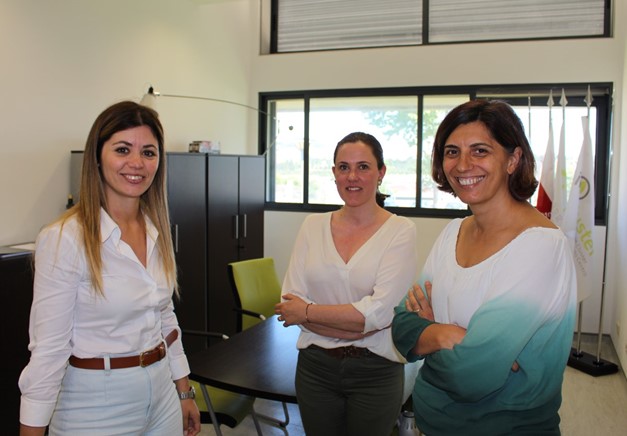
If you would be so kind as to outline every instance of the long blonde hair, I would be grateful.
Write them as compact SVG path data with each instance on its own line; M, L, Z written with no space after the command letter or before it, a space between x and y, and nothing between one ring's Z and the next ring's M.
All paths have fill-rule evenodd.
M167 171L163 129L156 111L131 101L122 101L107 108L96 118L89 133L84 150L79 197L78 203L60 217L62 227L68 219L75 216L82 229L82 240L92 284L98 294L103 295L101 245L100 220L100 207L108 211L104 190L103 179L99 166L103 144L117 132L140 126L148 126L158 142L159 164L152 184L140 199L140 210L153 222L159 233L157 247L168 283L178 297L179 292L177 278L177 273L172 240L167 198L166 177Z

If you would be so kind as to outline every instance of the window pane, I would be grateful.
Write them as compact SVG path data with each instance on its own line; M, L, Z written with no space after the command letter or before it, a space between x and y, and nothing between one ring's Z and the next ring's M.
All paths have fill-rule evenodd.
M566 118L565 141L567 184L571 185L582 143L582 117L588 113L584 98L588 91L594 98L590 113L590 127L595 159L596 223L604 223L607 198L608 123L611 118L611 83L592 84L589 91L582 85L506 85L474 87L400 88L381 89L373 96L370 90L351 90L347 93L340 90L322 90L259 94L269 122L260 125L261 142L268 165L267 179L268 183L267 200L280 210L332 210L341 204L332 175L332 156L337 142L352 131L363 131L373 134L382 143L387 171L380 191L391 196L386 201L386 206L400 209L404 213L420 216L454 217L468 215L467 206L450 194L438 191L431 178L431 154L435 133L445 115L454 107L469 100L470 96L504 100L510 103L522 121L536 159L536 178L540 178L548 137L549 110L546 101L551 90L563 87L569 100L564 110ZM555 95L552 112L555 152L557 156L562 122L562 109ZM535 206L537 193L529 200Z
M573 36L604 36L604 0L477 0L464 2L457 0L429 0L429 42L449 42L568 37Z
M386 201L386 206L395 206L416 207L416 173L417 96L393 97L314 98L310 100L309 154L309 203L322 204L341 204L341 200L335 186L331 169L333 165L333 153L337 143L350 132L361 131L374 135L382 145L387 169L380 191L391 196Z
M278 0L278 13L277 52L286 52L351 48L414 45L422 43L422 0L387 0L383 2L378 0Z
M269 107L274 107L268 113L274 113L274 119L269 120L273 127L268 129L269 133L268 160L269 190L268 200L285 203L302 203L304 191L303 185L304 175L304 103L303 99L284 100L274 100L269 103Z
M431 177L431 160L433 145L436 133L440 123L448 113L453 108L469 100L469 95L449 95L445 96L424 96L423 118L422 153L421 162L422 173L421 208L428 208L457 209L467 209L466 204L462 202L456 197L451 194L439 190Z
M439 43L528 39L609 36L610 5L607 0L388 0L277 0L272 3L272 51L280 53L304 51L399 46ZM423 32L428 33L428 41L423 41ZM428 22L429 29L423 29L423 21Z

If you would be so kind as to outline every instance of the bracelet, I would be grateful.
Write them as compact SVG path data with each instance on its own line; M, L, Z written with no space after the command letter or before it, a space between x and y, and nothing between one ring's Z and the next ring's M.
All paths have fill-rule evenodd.
M308 312L309 306L313 304L314 303L309 303L306 305L305 314L305 319L308 324L309 321L308 316Z
M189 391L185 392L182 392L178 393L179 397L180 400L191 399L195 399L195 388L192 386L191 386Z

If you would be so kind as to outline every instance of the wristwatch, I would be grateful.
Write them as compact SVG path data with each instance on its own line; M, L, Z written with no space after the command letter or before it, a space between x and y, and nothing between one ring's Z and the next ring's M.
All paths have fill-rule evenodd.
M180 400L190 399L194 399L195 397L195 390L193 386L191 386L189 391L185 392L178 393Z

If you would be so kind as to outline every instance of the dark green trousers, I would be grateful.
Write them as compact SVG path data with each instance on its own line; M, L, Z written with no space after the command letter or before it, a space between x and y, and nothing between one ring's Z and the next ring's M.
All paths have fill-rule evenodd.
M404 379L403 365L372 354L362 357L347 357L340 359L326 354L324 350L307 348L299 352L295 383L299 409L306 436L390 436L401 409Z

